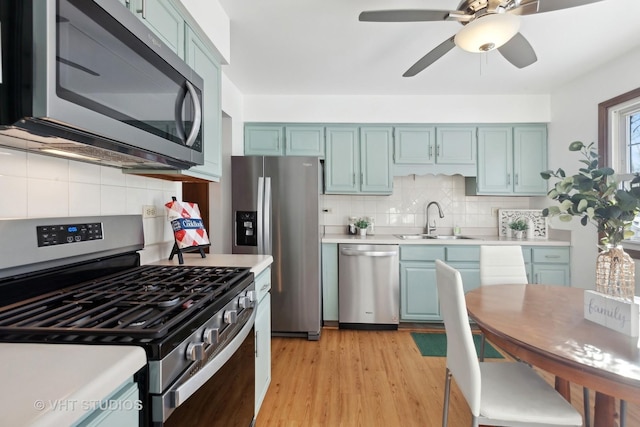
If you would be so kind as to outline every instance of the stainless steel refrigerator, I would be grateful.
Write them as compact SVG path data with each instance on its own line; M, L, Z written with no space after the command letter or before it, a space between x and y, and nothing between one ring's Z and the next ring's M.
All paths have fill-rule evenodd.
M271 267L272 281L272 298L271 317L272 335L305 336L310 340L319 340L321 330L321 307L319 197L321 190L321 171L319 158L312 157L232 156L232 176L233 254L271 254L274 260Z

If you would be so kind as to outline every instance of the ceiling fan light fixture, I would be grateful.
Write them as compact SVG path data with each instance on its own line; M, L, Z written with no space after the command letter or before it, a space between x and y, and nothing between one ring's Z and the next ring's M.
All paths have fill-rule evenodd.
M519 17L513 14L500 13L486 15L478 18L465 25L456 35L454 39L456 45L464 50L475 53L479 53L489 51L500 47L506 43L514 36L518 33L520 26L520 21Z

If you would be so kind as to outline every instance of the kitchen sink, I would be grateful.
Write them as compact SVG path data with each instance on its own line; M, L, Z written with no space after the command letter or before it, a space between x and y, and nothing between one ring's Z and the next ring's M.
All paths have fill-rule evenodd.
M418 234L395 234L395 236L399 238L404 240L427 239L451 240L468 239L474 239L471 237L460 235L440 235Z

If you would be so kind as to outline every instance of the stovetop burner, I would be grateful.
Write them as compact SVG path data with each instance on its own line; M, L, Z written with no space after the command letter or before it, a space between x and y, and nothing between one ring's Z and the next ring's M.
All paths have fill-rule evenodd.
M127 271L49 293L23 302L19 302L0 309L0 334L45 334L115 336L124 336L139 339L157 339L165 336L174 328L183 326L204 310L208 314L214 310L218 302L224 304L238 292L231 289L250 274L249 268L166 266L140 266Z

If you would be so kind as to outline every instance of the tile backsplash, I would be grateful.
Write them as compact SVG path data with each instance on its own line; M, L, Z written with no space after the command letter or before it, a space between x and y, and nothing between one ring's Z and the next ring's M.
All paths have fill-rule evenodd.
M180 201L182 194L181 183L125 174L119 169L8 149L0 147L0 191L4 198L0 210L0 218L21 218L142 214L144 205L156 205L157 217L143 219L145 239L145 249L141 255L143 262L150 262L168 256L173 242L172 230L167 220L164 205L175 195Z
M498 228L498 209L510 208L528 209L531 203L528 197L465 196L465 177L458 175L409 175L411 176L395 177L393 194L388 196L328 195L321 196L321 207L331 212L324 212L321 217L321 223L326 226L346 226L349 216L368 216L374 218L376 227L424 227L426 223L425 206L432 201L437 201L442 207L444 218L438 218L437 207L431 206L430 219L436 218L437 227L451 228L457 225L463 228L467 227Z

